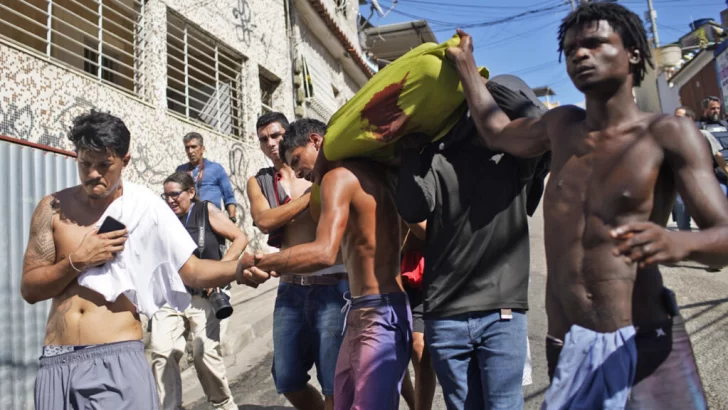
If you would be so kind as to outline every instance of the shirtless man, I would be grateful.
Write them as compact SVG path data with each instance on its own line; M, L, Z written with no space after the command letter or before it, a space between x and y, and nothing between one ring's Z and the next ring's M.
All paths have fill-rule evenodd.
M339 255L334 266L315 272L282 272L275 305L273 325L273 359L272 374L278 393L283 394L298 410L309 409L314 410L333 409L334 380L337 359L343 336L341 332L344 322L344 316L341 312L345 302L343 295L349 290L347 273ZM293 246L311 242L315 239L316 225L308 211L311 182L296 177L294 171L280 159L279 144L283 137L288 121L282 113L272 112L259 117L256 126L261 150L273 163L273 167L264 168L248 180L247 191L251 206L251 214L256 227L269 235L268 245L285 250ZM317 374L324 398L308 383L309 377L308 372L314 364L317 369Z
M639 112L631 91L641 80L650 57L646 34L638 16L615 3L586 3L565 18L559 31L559 47L564 51L568 73L576 87L585 94L587 111L573 106L557 107L538 119L521 119L511 122L495 103L491 93L508 92L495 85L483 86L472 55L472 38L460 30L460 46L447 50L462 79L470 109L487 147L526 158L552 150L552 173L544 198L545 240L548 271L547 295L548 333L551 340L564 340L562 353L550 356L550 368L558 361L552 384L546 393L545 408L659 408L701 409L706 407L689 340L674 302L669 310L657 264L673 263L688 258L714 266L728 263L728 205L714 177L703 137L690 120ZM671 232L664 229L677 188L703 231L697 232Z
M400 389L411 351L411 322L408 301L401 284L399 246L400 235L399 220L393 197L385 183L387 170L384 166L363 161L348 160L338 163L329 162L322 153L326 125L314 119L300 119L289 126L279 149L280 154L295 171L297 176L319 184L321 207L315 238L312 242L291 247L281 252L259 256L244 255L242 261L243 267L254 266L263 271L288 272L310 272L334 265L341 248L348 273L351 292L350 309L346 318L346 331L337 362L334 392L336 409L394 409L398 407Z
M123 293L110 303L101 294L80 285L77 280L87 269L113 262L130 238L137 241L134 231L121 230L98 235L96 224L107 208L124 193L125 184L122 180L122 172L130 160L129 150L130 134L121 119L105 113L92 111L75 118L69 135L78 155L78 172L82 184L44 197L37 206L31 221L29 241L24 259L21 293L26 302L33 304L43 300L52 299L39 371L35 387L35 402L37 410L98 408L103 409L157 409L159 404L151 369L144 356L141 325L136 307ZM237 260L225 262L198 259L191 254L197 247L165 203L160 200L148 205L148 212L142 219L155 218L148 233L168 241L164 246L149 246L161 254L165 247L164 261L178 267L181 278L189 287L204 288L223 286L235 280ZM135 275L151 275L153 272L134 272ZM259 271L251 270L248 275L254 276Z

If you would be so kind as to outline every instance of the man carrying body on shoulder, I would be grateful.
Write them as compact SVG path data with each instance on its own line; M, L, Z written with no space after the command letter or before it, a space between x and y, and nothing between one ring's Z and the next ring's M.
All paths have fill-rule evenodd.
M314 119L301 119L289 125L279 149L280 155L299 176L320 185L321 209L314 240L276 253L254 256L245 254L242 259L242 267L255 267L263 271L288 272L309 272L335 265L341 249L349 277L351 299L347 305L346 330L337 362L334 391L336 409L394 409L398 407L401 385L411 354L411 320L408 301L402 286L400 272L400 239L399 218L391 191L385 182L390 175L384 165L363 160L328 161L324 155L323 148L326 125ZM245 271L247 280L256 280L250 276Z
M339 253L335 265L316 271L305 271L279 272L281 278L275 304L273 327L273 358L272 374L278 393L283 394L298 409L333 409L334 397L334 379L337 359L342 340L344 296L349 290L347 274ZM269 236L268 245L284 250L300 244L312 242L316 236L316 224L308 211L311 182L296 177L295 172L280 159L279 145L289 124L283 113L273 112L259 117L256 126L261 150L273 163L273 167L264 168L248 180L247 191L251 206L251 213L255 226ZM308 373L315 364L324 399L308 382Z
M547 359L554 378L545 396L544 408L662 408L703 409L707 407L690 342L673 295L665 289L657 265L691 259L710 265L725 265L728 260L728 205L712 171L703 136L690 120L641 112L634 102L632 90L642 79L651 54L643 24L636 15L617 3L584 3L564 19L559 31L559 49L564 51L567 71L575 86L586 95L586 110L571 105L554 108L539 119L511 120L499 109L491 94L509 91L492 84L485 87L479 77L472 52L472 38L460 30L460 46L447 50L463 81L465 94L484 143L492 149L527 158L552 150L552 171L544 197L544 234L548 272L546 303L548 320ZM664 229L677 189L702 230L698 232L674 232Z
M416 136L405 136L400 142L401 160L397 199L400 214L416 235L425 238L424 305L425 333L433 363L448 409L514 409L523 407L523 383L527 357L527 321L530 254L527 203L528 188L540 157L524 159L486 148L479 143L478 132L472 118L466 113L441 141L423 147L411 142L423 139ZM538 99L522 81L511 75L491 79L532 94L533 101ZM546 111L545 107L537 108L524 96L530 110L511 117L533 116L538 117Z
M29 240L24 258L21 293L25 301L32 304L48 299L52 300L35 388L36 410L49 410L61 408L85 409L91 406L107 409L158 409L159 403L151 370L145 358L139 312L150 317L166 302L182 311L191 299L184 286L209 288L223 286L235 280L238 261L224 262L198 259L193 255L196 245L170 208L152 190L122 180L122 171L129 162L130 134L122 120L109 114L92 111L75 118L69 135L78 155L78 170L81 184L46 196L39 202L31 219ZM126 229L99 234L97 229L106 216L111 216L125 225ZM247 272L249 276L268 275L254 269Z
M203 157L205 150L203 136L196 132L191 132L183 137L183 141L186 154L189 160L188 164L183 164L177 167L176 172L185 172L189 174L195 182L195 187L201 201L208 201L217 207L221 209L221 203L224 203L224 208L227 212L229 218L235 223L237 223L236 211L237 203L235 199L233 190L227 173L221 164L209 160Z

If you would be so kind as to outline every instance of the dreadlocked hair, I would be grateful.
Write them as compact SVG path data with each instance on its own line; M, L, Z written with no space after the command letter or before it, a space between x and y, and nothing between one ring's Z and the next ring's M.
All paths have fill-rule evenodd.
M645 74L647 64L654 68L649 44L645 28L639 16L621 5L611 2L589 2L581 5L564 18L559 28L558 37L559 48L558 50L560 63L564 50L564 42L567 31L573 27L582 25L592 21L606 20L620 36L625 49L639 51L641 57L639 62L632 67L634 86L639 86Z

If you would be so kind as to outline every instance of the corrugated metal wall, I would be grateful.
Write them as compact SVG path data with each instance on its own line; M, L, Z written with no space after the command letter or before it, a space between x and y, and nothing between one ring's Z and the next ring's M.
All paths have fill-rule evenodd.
M0 349L0 410L34 409L33 386L44 335L47 316L50 305L50 301L29 305L21 298L20 289L23 256L28 239L30 220L36 204L43 196L79 183L75 160L71 157L47 152L39 149L27 147L5 141L0 141Z

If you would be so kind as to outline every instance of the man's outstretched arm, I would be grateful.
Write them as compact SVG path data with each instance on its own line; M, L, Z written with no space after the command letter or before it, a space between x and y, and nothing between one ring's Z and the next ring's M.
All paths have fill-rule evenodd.
M347 225L352 197L359 184L355 176L349 171L343 168L337 168L327 173L324 177L321 184L321 215L317 226L316 239L312 242L295 246L280 252L265 255L254 265L259 269L266 272L274 271L279 273L294 272L310 272L333 266L336 262L341 242ZM246 253L242 264L245 269L253 265L253 257Z
M728 201L722 191L714 174L709 151L705 149L706 140L691 121L670 117L662 120L660 125L654 126L652 132L664 148L666 162L675 175L677 189L686 205L689 213L701 228L700 232L670 232L662 227L649 222L627 224L616 229L612 235L622 240L618 247L620 252L628 256L631 260L640 262L641 266L657 263L672 263L686 259L694 260L712 267L728 265Z
M247 192L251 206L251 215L255 225L262 233L267 234L289 223L308 208L310 200L310 191L300 197L287 203L274 208L271 208L258 183L254 176L248 180L247 187Z
M508 153L515 156L529 158L542 154L550 149L545 116L539 119L529 118L523 118L512 121L499 107L491 94L487 89L476 65L472 51L472 37L459 29L460 45L447 49L447 55L454 64L462 83L466 99L473 119L481 137L487 147L493 150Z

